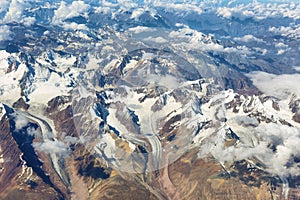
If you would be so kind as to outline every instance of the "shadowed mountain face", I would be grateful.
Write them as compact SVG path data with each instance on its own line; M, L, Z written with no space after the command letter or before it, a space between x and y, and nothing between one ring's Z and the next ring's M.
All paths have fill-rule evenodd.
M296 2L225 1L217 2L200 1L192 2L156 1L152 2L140 1L54 1L48 2L27 0L29 1L4 1L0 3L0 199L154 199L190 200L203 199L277 199L299 199L300 126L299 55L300 30L299 19L300 4Z

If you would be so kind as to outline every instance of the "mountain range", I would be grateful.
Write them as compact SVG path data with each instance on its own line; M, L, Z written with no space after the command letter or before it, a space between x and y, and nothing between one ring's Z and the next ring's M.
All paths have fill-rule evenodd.
M300 147L300 92L299 88L300 54L300 4L295 1L119 1L70 1L56 1L9 0L0 2L0 199L168 199L172 200L221 199L290 199L300 199Z

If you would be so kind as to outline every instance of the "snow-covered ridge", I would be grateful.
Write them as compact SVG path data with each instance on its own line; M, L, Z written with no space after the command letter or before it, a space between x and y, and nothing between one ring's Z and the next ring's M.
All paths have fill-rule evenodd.
M70 90L69 86L71 81L71 78L67 76L63 76L58 72L54 71L49 62L43 60L37 59L37 61L33 63L28 63L21 60L20 55L7 53L6 51L2 50L0 53L1 54L0 65L2 71L0 83L1 87L0 92L0 101L7 102L11 104L15 102L20 98L24 97L28 100L33 103L38 103L46 105L48 101L55 97L68 93ZM67 66L66 68L72 66L72 63L70 63L68 58L61 60L54 60L59 66L63 67Z
M287 177L299 176L298 163L291 160L300 156L298 149L295 145L299 144L300 140L300 124L295 122L291 117L293 114L289 107L290 99L279 100L273 97L243 96L232 93L232 91L225 91L225 104L224 117L226 117L226 121L221 129L216 132L211 132L207 139L199 138L199 140L202 144L199 154L202 157L211 154L222 163L231 162L247 159L257 159L266 167L263 169L282 178ZM211 116L222 104L215 104L211 101L203 105L203 114ZM234 132L238 137L233 145L226 145L228 129ZM203 135L207 132L212 130L206 129Z
M6 112L3 104L1 102L0 104L0 121L3 117L4 115L5 117Z
M141 145L148 141L151 146L152 152L148 152L153 158L154 165L146 170L153 170L165 166L166 164L162 156L172 154L174 160L184 152L180 151L176 154L172 152L172 143L162 146L161 140L171 140L170 134L173 132L174 136L178 130L185 130L184 135L181 131L174 140L180 148L188 149L188 145L191 145L191 141L197 131L199 123L204 122L207 120L201 113L201 104L198 95L202 94L196 86L194 91L191 87L201 83L198 81L188 82L181 88L172 89L172 86L167 89L156 87L155 84L153 88L151 82L148 86L131 88L124 86L116 88L112 91L108 90L104 92L98 97L105 106L106 114L99 115L113 133L128 142L130 148L134 150L136 145ZM107 142L108 137L112 139L110 135L104 134L101 138L99 144L96 149L102 156L103 152L109 158L113 159L112 164L117 166L119 170L131 171L130 162L123 158L118 157L116 153L120 148L115 145L111 142ZM99 149L103 143L107 144L102 153ZM103 108L98 107L97 113L105 113ZM181 92L187 93L185 96L179 96ZM135 151L133 154L137 154Z

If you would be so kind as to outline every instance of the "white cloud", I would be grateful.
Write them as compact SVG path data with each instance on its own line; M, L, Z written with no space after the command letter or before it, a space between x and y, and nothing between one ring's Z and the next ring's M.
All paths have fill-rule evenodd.
M269 28L269 31L275 33L275 34L279 34L283 36L292 37L300 37L300 24L298 24L294 26L293 25L289 26L285 27L287 26L273 27Z
M75 144L80 142L80 139L76 137L69 136L65 136L63 140L65 142L68 144Z
M218 15L225 18L229 18L234 17L243 20L247 18L251 18L257 20L259 20L269 18L280 18L287 17L295 19L299 19L300 17L300 4L294 5L296 4L281 4L260 2L254 1L253 3L247 4L237 4L236 6L232 7L221 7L217 8L216 13Z
M14 22L12 21L18 22L22 20L22 18L23 12L25 8L25 4L23 0L12 0L9 6L9 8L3 19L3 22L7 23L10 22Z
M289 46L281 42L277 43L276 42L275 47L278 49L277 54L280 55L284 53L289 50L291 49L287 47L289 47Z
M251 42L264 42L263 40L256 37L252 35L245 35L242 37L238 37L234 38L235 41L244 42L246 43Z
M289 127L277 124L269 123L259 127L256 130L257 132L263 139L268 141L268 142L276 145L276 151L271 153L270 155L266 155L262 160L267 166L267 170L272 173L278 175L282 177L286 177L290 175L300 175L300 172L298 164L294 162L293 158L294 156L299 157L300 155L300 148L298 148L300 143L300 129L293 127Z
M254 9L244 9L246 8L242 5L239 5L235 7L219 7L216 12L217 15L225 18L229 19L233 17L238 18L242 20L244 20L248 18L254 18L256 16L253 10Z
M67 136L66 137L64 133L63 135L63 141L67 144L74 144L78 143L85 144L91 142L93 140L92 137L88 136L82 136L82 135L78 137Z
M293 67L296 71L300 72L300 66L295 66Z
M240 142L236 145L226 147L224 140L225 130L221 129L218 133L210 138L202 145L199 153L199 157L204 157L211 155L217 159L220 163L237 161L255 158L265 165L265 170L275 175L282 177L287 177L290 175L300 175L299 163L294 162L294 157L300 157L300 148L298 148L300 143L300 129L293 127L285 126L281 124L271 123L263 123L258 124L255 121L256 127L248 127L245 134L241 131L237 132L240 137ZM251 119L247 117L246 121L252 123L253 123L255 119ZM250 137L250 141L244 140L248 137ZM273 150L271 144L275 149L275 151ZM238 130L240 128L234 127Z
M277 53L277 55L281 55L285 53L287 51L283 49L279 49Z
M139 8L133 10L132 13L131 17L129 18L134 19L138 19L143 13L148 12L154 19L156 14L157 14L156 10L149 7L142 7L144 8L139 7Z
M26 130L28 135L36 135L37 133L37 129L35 129L35 128L31 126L26 129L28 130Z
M282 99L284 99L290 96L291 94L295 94L300 96L300 87L299 89L300 81L300 74L285 74L279 75L271 74L264 72L253 72L247 75L253 82L256 87L264 93L270 96L273 96Z
M281 42L277 43L275 45L276 48L288 48L288 45L285 44Z
M86 25L82 24L78 24L74 22L70 23L67 23L63 24L63 28L66 30L85 30L87 29Z
M149 42L160 43L164 43L168 42L165 38L158 36L160 37L148 37L144 39L144 41Z
M231 18L232 16L232 9L225 7L223 8L218 8L217 13L217 15L221 16L225 18Z
M210 35L206 35L201 32L192 29L188 27L186 27L175 31L171 31L168 35L170 40L173 41L177 41L173 44L179 45L177 46L185 47L189 49L194 49L206 51L210 51L217 54L221 52L230 53L237 53L243 55L252 55L253 53L248 47L244 45L240 45L235 47L225 47L225 49L223 45L217 43L213 35L209 34Z
M0 22L5 23L15 22L20 23L24 23L25 26L29 26L35 23L35 18L33 17L25 17L23 14L24 10L31 4L26 3L26 1L22 0L15 0L7 1L5 0L0 2L0 13L4 11L4 15L3 19L0 20Z
M181 39L182 39L190 43L194 46L197 44L201 44L202 47L204 41L205 42L209 42L208 40L212 39L206 36L206 35L201 32L195 30L188 27L183 27L185 28L180 28L180 29L175 31L171 31L168 36L169 36L170 39L176 39L174 40ZM220 44L219 46L221 46Z
M101 13L108 14L113 12L114 10L112 8L106 7L101 7L103 6L95 8L95 13Z
M9 0L1 0L0 3L0 13L8 10L10 2Z
M5 26L0 26L0 41L9 40L12 38L10 37L12 33L10 30L10 28L8 26L4 25Z
M118 6L120 6L120 10L129 10L130 8L134 8L138 7L137 3L132 2L134 1L128 0L118 0Z
M282 26L280 27L276 28L278 27L271 27L270 26L269 31L275 33L281 33L279 34L283 33L287 33L291 31L292 29L292 27L286 27Z
M74 17L79 16L87 12L90 7L89 5L84 3L84 1L73 1L69 6L66 2L62 1L58 9L54 11L54 16L52 20L52 23L56 25L62 24L64 20Z
M131 32L136 33L134 34L139 34L145 32L152 32L156 30L157 29L141 26L137 26L135 27L127 29Z
M103 1L101 2L103 7L117 7L118 6L117 2L116 4L105 0L101 0Z
M16 114L13 114L15 124L15 128L16 130L20 130L26 126L27 126L29 122L27 118L19 114L15 113Z
M10 116L12 116L15 123L15 130L18 131L22 130L24 128L28 125L30 121L24 116L22 114L16 113L14 113ZM28 126L26 129L26 133L29 135L35 135L37 132L36 128L32 126Z
M23 19L23 22L25 26L29 26L33 25L36 21L37 20L33 17L27 17Z
M250 98L246 97L243 101L242 106L248 106L249 99L253 100L254 109L250 112L255 115L249 115L243 112L233 113L231 109L226 111L227 122L224 128L218 130L202 141L199 157L214 156L220 163L231 162L247 159L251 160L254 158L264 165L263 169L272 174L280 177L284 179L286 177L300 175L300 163L294 160L300 157L300 128L299 124L293 122L289 106L290 99L285 100L293 94L299 95L300 74L290 74L276 75L263 72L252 72L249 76L253 81L255 85L267 95L280 98L276 100L273 98L263 103L258 96L254 96ZM229 127L239 136L240 140L232 146L228 146L225 142L227 138L227 131ZM260 121L262 115L268 118L273 118L271 122ZM274 110L273 105L274 100L280 105L280 110ZM287 121L293 125L292 127L282 124L281 120ZM207 135L204 129L202 135ZM214 109L209 109L210 112ZM204 116L206 111L204 110Z
M234 117L236 118L232 119L236 121L238 125L247 126L251 126L255 127L259 125L259 123L257 119L246 116L237 116L239 117Z
M69 155L69 149L67 145L61 141L51 141L49 140L42 143L34 143L33 146L36 150L41 152L48 153L53 153L61 155Z
M148 75L147 80L150 83L155 83L155 85L160 85L165 87L167 86L169 88L175 89L179 87L180 85L180 81L175 77L170 75L160 76L156 75L152 74L154 75L150 74L152 75Z
M262 55L267 55L265 54L269 51L267 49L263 49L258 47L253 47L253 50L256 50L254 51Z
M131 18L133 19L137 19L146 11L144 9L140 8L136 9L132 12Z
M201 6L195 4L189 3L175 3L171 1L167 3L165 2L160 1L157 1L153 2L153 5L157 7L162 7L174 12L180 12L185 11L186 13L190 13L194 12L198 14L202 14L203 11Z
M251 158L255 156L259 156L259 157L267 155L268 157L271 153L271 150L267 147L268 143L264 141L263 141L256 145L240 143L238 146L232 146L226 147L224 144L224 137L221 135L224 135L226 130L222 129L218 132L218 135L210 138L207 142L202 145L199 154L200 157L205 157L208 155L212 155L219 161L223 163L226 161L228 162L239 161L244 159Z

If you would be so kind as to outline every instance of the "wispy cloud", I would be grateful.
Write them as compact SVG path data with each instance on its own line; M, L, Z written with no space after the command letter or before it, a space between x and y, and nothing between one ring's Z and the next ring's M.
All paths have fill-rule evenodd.
M10 26L2 25L4 26L0 26L0 41L9 40L11 39L12 32L11 31L9 27Z
M1 0L0 3L0 13L7 11L9 7L10 1L8 0Z
M252 35L245 35L242 37L238 37L234 38L235 41L244 42L244 43L253 42L264 42L263 40L256 37Z
M42 143L34 143L33 146L36 150L41 152L48 153L54 153L62 156L66 156L70 154L69 148L66 144L61 141L51 141L49 140Z
M27 118L22 115L17 113L13 113L11 116L13 117L15 124L15 128L16 130L20 130L28 125L29 121Z
M144 41L148 42L161 43L165 43L169 41L164 38L159 36L160 37L148 37L144 39Z

